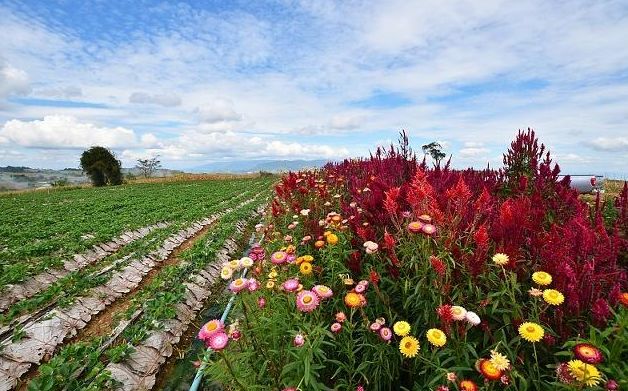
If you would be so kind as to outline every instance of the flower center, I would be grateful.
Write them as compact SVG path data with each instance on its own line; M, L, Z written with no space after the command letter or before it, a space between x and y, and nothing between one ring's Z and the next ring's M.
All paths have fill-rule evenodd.
M302 301L304 302L302 303L309 304L312 300L313 299L309 296L305 296Z
M411 342L407 342L405 345L405 348L408 349L412 347L412 343Z
M526 329L527 332L529 333L533 333L535 330L536 329L532 326L528 326Z

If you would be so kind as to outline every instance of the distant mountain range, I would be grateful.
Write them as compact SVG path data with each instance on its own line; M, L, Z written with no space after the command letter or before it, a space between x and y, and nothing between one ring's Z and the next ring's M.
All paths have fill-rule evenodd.
M261 160L241 161L219 162L208 163L194 168L190 171L197 172L204 172L239 173L264 171L269 172L296 171L309 168L318 168L323 166L329 162L328 160L322 160Z

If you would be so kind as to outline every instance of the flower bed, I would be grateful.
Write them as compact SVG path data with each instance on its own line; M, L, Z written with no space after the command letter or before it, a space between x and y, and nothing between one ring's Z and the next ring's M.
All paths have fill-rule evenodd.
M593 209L580 201L566 179L558 181L559 170L532 131L520 132L505 156L502 170L462 171L417 162L403 134L398 148L376 151L370 159L345 161L316 172L288 173L276 187L270 219L258 228L266 233L262 246L253 249L248 257L225 264L221 274L237 297L237 312L228 326L215 321L206 324L198 335L216 353L205 370L208 378L243 390L262 389L412 390L545 389L617 388L628 386L628 315L623 307L628 306L626 262L628 186L613 203L604 205L600 198ZM241 269L251 269L252 277L240 278Z

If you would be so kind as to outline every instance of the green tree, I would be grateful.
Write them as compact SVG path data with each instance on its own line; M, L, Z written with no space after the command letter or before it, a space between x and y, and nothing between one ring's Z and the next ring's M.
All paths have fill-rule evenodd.
M160 160L157 160L157 156L150 159L138 159L137 162L136 168L141 171L145 178L150 178L157 169L161 168L161 164Z
M422 146L422 150L425 155L429 154L435 162L434 165L437 166L441 163L440 162L446 155L442 150L441 144L437 142L432 142Z
M82 153L80 161L81 168L90 178L94 186L116 185L120 185L122 182L121 163L110 150L104 147L94 146Z

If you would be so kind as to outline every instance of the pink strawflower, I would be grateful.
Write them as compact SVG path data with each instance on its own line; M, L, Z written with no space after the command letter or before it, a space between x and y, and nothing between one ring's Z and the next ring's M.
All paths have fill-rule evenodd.
M265 307L266 303L266 301L264 297L259 297L258 300L258 306L261 310L262 309Z
M387 327L382 327L379 331L379 335L382 340L386 341L390 341L392 337L392 331Z
M356 387L356 391L365 391L365 388L360 384Z
M343 311L339 312L335 315L335 318L337 322L342 323L346 320L346 316Z
M207 345L208 347L215 351L219 351L223 349L227 346L229 339L228 335L223 330L212 335L209 339L209 341Z
M376 321L376 322L371 323L371 325L369 327L371 331L376 332L380 332L378 331L382 328L382 324Z
M239 278L234 280L230 283L229 288L233 293L237 293L248 287L248 279Z
M436 228L434 225L430 224L424 224L422 227L422 232L428 235L431 235L435 233L436 232Z
M354 289L356 293L357 293L361 294L365 292L367 287L366 286L361 284L357 284Z
M292 238L293 239L291 235L287 235L284 237L284 241L288 242L292 242Z
M319 297L313 292L309 290L302 290L297 294L296 301L297 309L302 312L310 312L317 308L320 302Z
M412 221L414 222L410 222L407 227L408 231L412 233L420 233L422 229L423 225L424 224L418 221Z
M304 345L305 339L303 334L299 333L294 337L294 341L293 342L295 347L300 347Z
M315 285L312 289L313 292L321 299L325 299L329 298L333 296L333 291L328 287L324 285Z
M248 281L248 287L247 287L250 292L253 292L260 288L258 287L260 286L259 281L254 278L250 278Z
M299 286L299 280L294 278L285 281L282 285L283 289L288 292L293 292L297 290Z
M282 251L277 251L279 252L276 252L271 255L271 261L273 264L277 264L277 265L285 263L287 260L287 255L286 253Z
M292 254L289 254L287 257L287 262L290 263L294 263L294 262L296 259L296 255Z
M307 235L303 237L302 240L303 243L306 243L312 240L312 237L309 235Z
M342 327L342 325L340 323L336 322L330 326L331 331L334 333L339 333L341 331Z
M224 330L224 325L217 318L206 323L201 329L198 334L198 338L206 342L212 335L216 333Z

